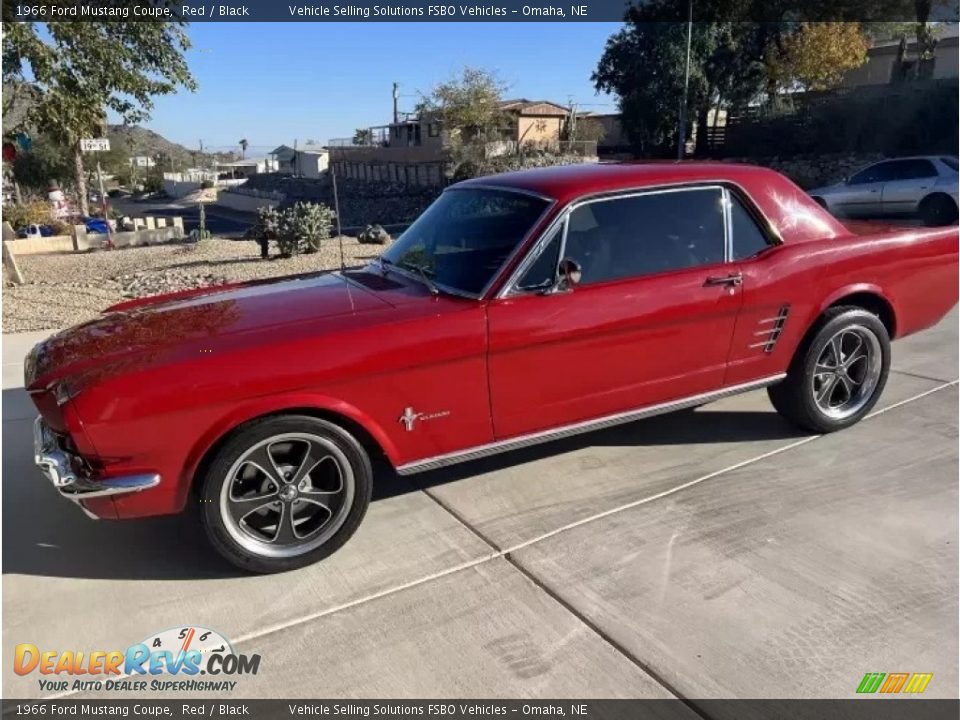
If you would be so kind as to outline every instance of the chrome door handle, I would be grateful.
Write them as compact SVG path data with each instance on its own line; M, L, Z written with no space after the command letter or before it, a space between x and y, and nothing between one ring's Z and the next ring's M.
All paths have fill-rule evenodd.
M724 276L710 276L706 278L704 286L720 286L735 287L741 285L743 281L742 274L737 273Z

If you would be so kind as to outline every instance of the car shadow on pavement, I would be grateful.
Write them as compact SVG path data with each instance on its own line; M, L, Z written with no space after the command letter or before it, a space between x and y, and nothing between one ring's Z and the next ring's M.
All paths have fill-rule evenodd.
M509 467L591 447L614 446L663 446L757 441L800 438L803 432L772 411L719 411L691 409L654 417L537 445L427 472L413 476L417 485L424 489L476 475L498 471Z
M88 518L79 507L61 497L54 487L40 475L32 460L32 419L5 419L2 434L3 455L2 552L3 573L72 578L142 580L212 579L245 575L220 557L209 544L202 529L196 504L192 503L181 515L125 521L95 520ZM373 502L414 491L413 485L387 468L377 472ZM4 407L10 407L11 396L20 390L3 390Z
M208 579L243 576L209 547L194 503L182 515L126 521L93 520L59 494L38 472L32 460L32 419L9 410L3 422L3 530L3 573L70 578L148 580ZM772 412L686 411L572 437L418 475L413 478L399 477L385 461L374 462L374 502L484 473L592 446L614 445L621 446L677 445L762 440L799 437L798 431ZM3 390L4 408L16 408L18 390Z

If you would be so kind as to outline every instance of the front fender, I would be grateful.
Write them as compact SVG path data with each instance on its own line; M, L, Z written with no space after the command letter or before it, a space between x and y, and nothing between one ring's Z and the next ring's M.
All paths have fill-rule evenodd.
M392 464L397 464L398 455L395 445L377 422L358 408L340 399L318 393L306 392L297 392L252 399L231 407L202 434L187 456L179 480L179 506L183 507L197 471L201 462L210 450L231 431L243 424L258 418L279 413L299 410L306 411L318 411L345 418L362 427L378 444Z

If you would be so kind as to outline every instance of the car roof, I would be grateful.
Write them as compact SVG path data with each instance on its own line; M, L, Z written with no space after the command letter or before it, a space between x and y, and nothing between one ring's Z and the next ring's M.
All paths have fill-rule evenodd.
M940 160L943 158L948 158L956 160L958 156L947 153L940 153L942 154L924 155L900 156L896 157L884 158L874 161L866 165L866 167L884 162L907 160L928 160L933 161Z
M640 189L665 185L704 182L731 182L745 185L771 176L782 177L773 170L746 164L722 162L675 161L671 162L647 162L585 163L529 169L475 178L455 184L451 188L490 187L525 191L561 202L567 202L580 196L629 189Z
M552 200L561 208L586 196L608 193L695 184L723 184L742 189L765 218L770 229L785 242L800 242L849 235L850 231L813 201L806 193L785 176L773 170L747 164L724 162L675 161L668 162L587 163L531 169L470 179L451 186L448 190L475 188L490 188L526 192Z

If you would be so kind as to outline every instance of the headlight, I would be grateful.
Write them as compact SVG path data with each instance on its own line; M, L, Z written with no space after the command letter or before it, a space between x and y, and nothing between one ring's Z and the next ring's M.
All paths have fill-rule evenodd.
M35 345L27 355L24 361L24 387L29 388L36 378L36 368L37 354L39 345Z

